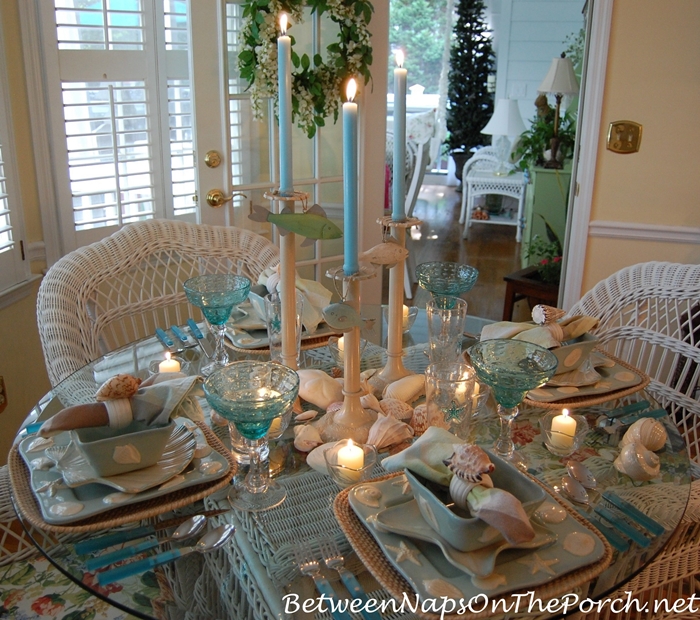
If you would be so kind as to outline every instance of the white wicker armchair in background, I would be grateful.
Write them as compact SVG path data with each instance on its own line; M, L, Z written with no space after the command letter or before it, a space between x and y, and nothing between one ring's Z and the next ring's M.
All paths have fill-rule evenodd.
M693 464L695 480L691 488L691 497L682 521L673 539L659 557L623 588L634 592L635 597L656 600L663 598L671 600L696 590L695 575L700 573L700 479L700 403L697 398L700 387L700 265L648 262L622 269L594 287L569 311L569 315L583 314L600 318L600 324L595 333L605 349L648 374L652 380L646 389L667 410L686 440ZM610 597L625 595L620 590ZM596 620L609 617L602 613ZM619 613L608 616L620 619Z
M276 264L279 260L278 249L265 238L252 232L231 227L217 227L165 220L149 220L128 225L107 238L72 252L55 263L43 279L37 298L37 321L49 379L53 386L92 360L133 340L153 334L156 327L166 328L173 324L182 325L189 316L200 317L199 311L187 305L182 285L187 278L203 273L230 272L248 276L254 283L265 268Z

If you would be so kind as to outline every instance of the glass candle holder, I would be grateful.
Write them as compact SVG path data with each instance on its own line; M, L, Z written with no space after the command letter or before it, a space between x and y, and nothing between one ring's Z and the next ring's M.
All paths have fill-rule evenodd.
M590 428L582 415L563 413L559 411L554 411L548 413L540 419L540 427L543 434L546 448L552 453L558 456L568 456L580 448Z
M419 309L417 306L404 306L402 313L403 318L402 321L402 329L403 333L408 333L412 327L418 315ZM388 306L383 306L382 311L384 322L388 325L389 318L388 313L389 309Z
M190 362L179 356L171 356L168 361L171 363L174 362L177 364L172 366L172 370L167 370L164 372L180 372L187 375L190 367ZM165 361L163 357L152 361L148 364L149 372L152 375L162 372L160 369L161 364ZM179 363L179 369L175 371L175 369Z
M330 336L327 345L335 362L339 367L343 367L344 363L344 337ZM361 357L367 345L368 341L361 338L360 341L360 357Z
M324 452L324 457L330 476L339 487L343 488L367 479L377 460L377 452L375 446L358 444L349 439L342 439Z

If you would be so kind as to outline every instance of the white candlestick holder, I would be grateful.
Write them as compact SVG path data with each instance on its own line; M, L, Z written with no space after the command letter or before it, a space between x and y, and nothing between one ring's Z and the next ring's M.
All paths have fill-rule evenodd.
M319 431L324 442L351 439L360 444L366 443L370 427L376 421L377 413L372 410L363 408L360 400L364 393L361 385L360 372L360 327L354 327L349 331L344 333L344 372L343 405L338 411L327 413L313 424ZM346 276L342 266L327 270L326 275L337 282L343 282L343 301L349 305L359 314L360 308L360 281L376 277L376 270L369 265L361 264L358 273Z
M390 270L389 277L389 299L387 329L387 362L384 368L371 379L371 384L377 387L381 387L414 373L405 367L403 363L403 329L404 275L406 258L396 263ZM403 249L406 245L406 230L423 222L416 218L408 218L402 221L394 220L390 215L377 219L377 223L381 225L383 229L391 229L392 237Z
M280 315L282 336L281 341L281 360L284 365L296 370L297 366L296 323L296 248L295 233L289 232L285 235L280 235L280 281L279 288L281 303L281 311ZM266 199L279 203L284 203L284 208L290 209L294 214L296 201L301 202L305 206L308 200L308 194L294 191L289 195L283 195L277 190L263 194ZM283 209L278 206L278 214Z

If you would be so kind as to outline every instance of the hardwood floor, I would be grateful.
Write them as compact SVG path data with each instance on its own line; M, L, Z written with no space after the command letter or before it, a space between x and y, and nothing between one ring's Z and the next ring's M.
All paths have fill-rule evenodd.
M470 315L497 320L502 318L505 289L504 276L520 269L520 244L515 242L515 228L511 226L473 224L468 241L461 239L462 227L458 222L461 203L461 194L451 187L424 184L413 215L423 221L419 231L414 229L406 243L411 253L410 259L413 266L427 261L449 261L468 264L479 270L479 276L473 289L462 296L468 301ZM414 299L406 301L407 305L425 306L430 294L413 284ZM384 277L384 303L386 303L388 277Z

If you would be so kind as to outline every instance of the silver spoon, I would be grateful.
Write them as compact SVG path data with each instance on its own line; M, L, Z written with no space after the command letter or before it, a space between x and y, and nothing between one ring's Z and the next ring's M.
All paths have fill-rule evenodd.
M597 483L595 478L590 470L582 463L577 461L569 460L566 465L569 475L580 483L584 487L587 489L596 489Z
M561 483L564 494L570 499L576 503L584 505L588 505L589 501L588 494L586 490L580 482L568 475L563 477Z
M202 515L195 515L182 523L173 533L170 537L163 539L159 539L155 537L148 538L142 542L133 545L127 546L114 552L88 559L85 564L88 570L94 570L134 556L142 552L156 547L165 543L174 541L185 540L198 534L204 529L207 521L206 517Z
M195 545L182 547L167 551L136 562L131 563L97 574L99 585L105 585L124 578L138 574L156 566L164 564L194 552L206 553L221 547L231 538L235 531L235 526L228 524L224 524L205 534Z

